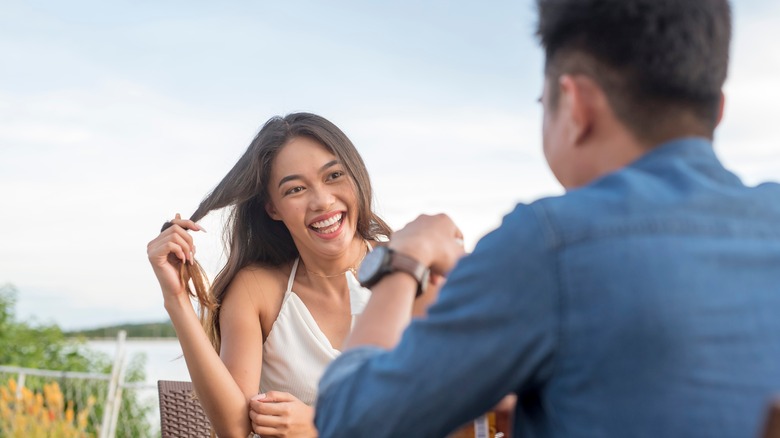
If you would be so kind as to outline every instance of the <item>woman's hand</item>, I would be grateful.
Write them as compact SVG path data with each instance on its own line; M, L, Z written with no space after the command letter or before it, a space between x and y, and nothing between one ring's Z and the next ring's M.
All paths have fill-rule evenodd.
M502 432L507 436L510 436L513 425L513 419L517 398L516 394L510 393L503 398L493 409L496 416L496 427L497 431Z
M427 309L437 300L440 289L442 288L447 279L442 275L431 273L429 283L425 289L423 294L415 299L412 311L412 316L415 318L423 317L427 315Z
M314 423L314 409L287 392L270 391L264 394L258 394L250 399L250 417L253 432L263 437L317 437L317 432Z
M187 231L192 230L199 231L203 229L197 224L191 221L182 219L177 213L175 219L171 221L172 225L162 232L147 245L147 254L155 274L160 284L165 299L178 298L186 294L185 286L180 279L179 270L182 263L194 263L194 256L195 248L192 237Z

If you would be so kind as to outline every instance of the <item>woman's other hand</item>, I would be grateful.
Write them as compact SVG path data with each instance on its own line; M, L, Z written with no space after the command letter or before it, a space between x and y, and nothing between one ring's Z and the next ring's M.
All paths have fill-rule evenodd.
M425 289L423 294L415 299L412 311L412 316L415 318L423 317L427 315L427 309L437 300L440 289L441 289L446 281L445 277L441 275L432 273L429 279L429 283Z
M281 438L300 437L316 437L317 433L314 423L314 408L308 406L292 395L285 392L270 391L264 394L259 394L250 400L250 417L253 432L263 437L277 437Z
M161 286L165 299L176 298L186 294L185 286L180 279L179 270L182 263L194 263L194 257L195 247L192 237L187 230L201 231L202 227L189 220L183 220L177 213L175 219L170 221L172 225L163 231L147 245L147 255L157 278Z

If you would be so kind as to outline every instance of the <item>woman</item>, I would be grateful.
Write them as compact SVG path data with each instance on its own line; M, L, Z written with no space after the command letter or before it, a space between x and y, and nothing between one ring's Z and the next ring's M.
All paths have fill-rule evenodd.
M365 165L352 143L338 127L321 117L303 112L268 120L239 161L202 203L188 221L177 217L165 225L160 235L148 244L148 257L162 289L166 309L177 333L196 393L218 437L246 437L251 431L265 436L316 436L311 405L316 398L316 385L325 366L336 357L365 296L350 296L349 282L354 281L353 273L371 246L391 233L389 227L371 210L372 191ZM208 291L203 282L203 274L194 258L195 248L188 231L202 231L197 222L210 211L232 205L226 230L227 262ZM253 414L250 422L248 401L259 389L266 394L263 412ZM197 296L200 306L200 320L194 311L189 296Z

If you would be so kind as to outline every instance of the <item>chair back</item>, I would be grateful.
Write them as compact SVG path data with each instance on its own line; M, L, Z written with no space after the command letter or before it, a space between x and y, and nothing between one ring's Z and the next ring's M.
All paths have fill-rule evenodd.
M158 387L161 427L161 438L205 437L211 437L211 426L200 404L195 395L192 383L188 381L176 381L158 380Z
M780 398L771 404L769 409L767 413L767 419L764 428L763 438L780 438Z

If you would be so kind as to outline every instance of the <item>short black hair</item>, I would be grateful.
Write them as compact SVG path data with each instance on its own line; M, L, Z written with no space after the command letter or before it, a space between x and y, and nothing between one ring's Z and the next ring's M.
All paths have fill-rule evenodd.
M658 140L661 131L669 130L680 110L691 113L710 136L717 122L722 87L727 75L731 34L731 11L728 0L537 0L538 14L537 35L546 54L545 71L548 78L556 79L563 74L587 74L602 87L618 118L642 140ZM552 87L553 106L557 101L557 87Z

